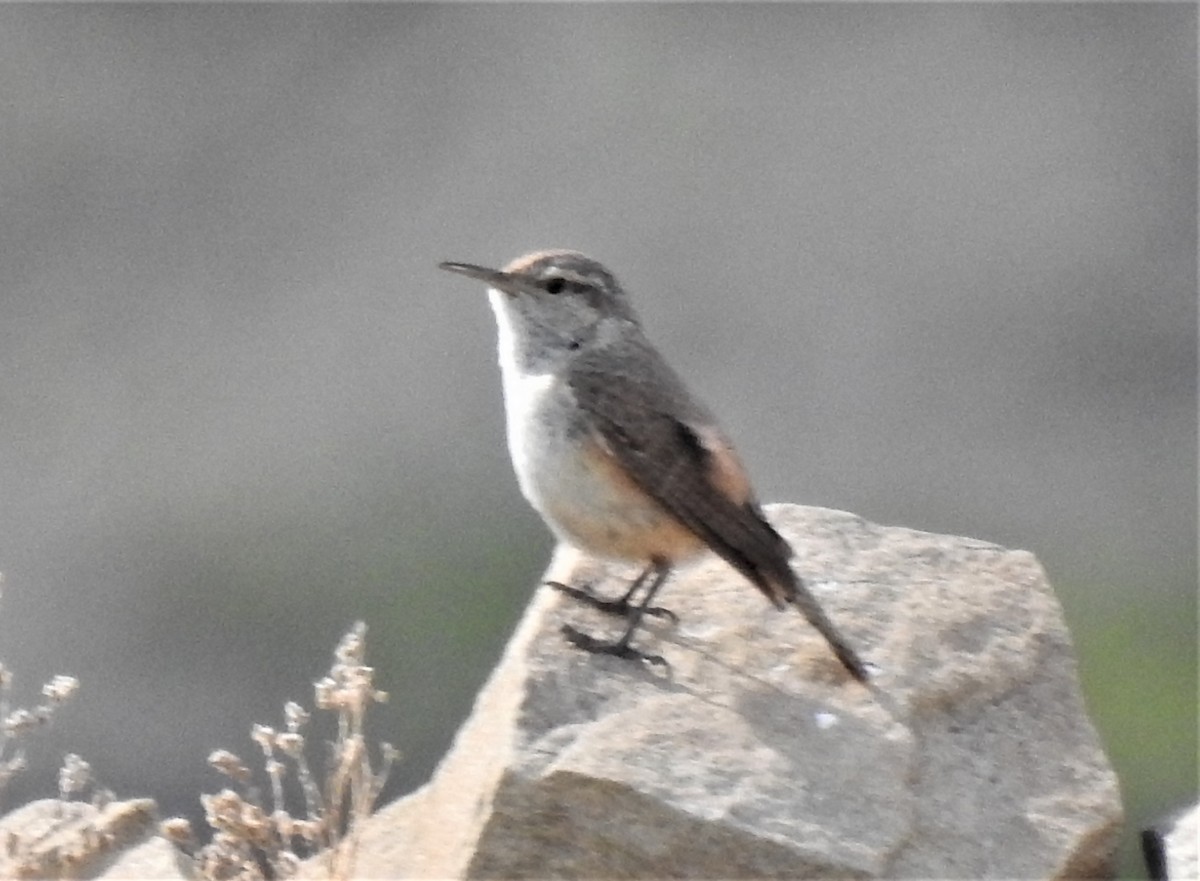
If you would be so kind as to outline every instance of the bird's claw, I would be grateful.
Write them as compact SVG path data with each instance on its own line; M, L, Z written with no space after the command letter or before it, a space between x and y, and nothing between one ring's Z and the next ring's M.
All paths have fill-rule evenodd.
M546 581L546 585L566 594L579 601L591 606L602 613L626 618L635 607L626 597L610 599L597 595L589 587L581 588L554 581ZM679 618L675 613L665 607L651 606L642 610L642 614L668 619L673 624L678 624Z

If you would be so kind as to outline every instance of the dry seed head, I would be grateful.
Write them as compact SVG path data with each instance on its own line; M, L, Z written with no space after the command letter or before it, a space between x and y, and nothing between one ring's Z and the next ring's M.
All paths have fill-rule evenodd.
M18 736L40 726L46 719L44 715L20 708L11 712L3 721L3 726L6 734L10 736Z
M343 636L335 651L335 659L339 662L345 664L358 664L362 662L365 651L365 643L366 627L365 622L358 621L348 633Z
M197 860L197 875L202 878L224 881L256 881L263 878L261 871L251 855L247 854L245 844L235 837L224 833L216 833L210 845L202 848Z
M205 810L206 821L215 829L248 839L259 838L257 830L262 824L263 820L260 809L245 801L233 790L226 789L214 795L201 795L201 803Z
M294 759L302 754L304 746L304 739L303 735L293 732L286 732L278 735L276 739L276 744L283 753L289 757Z
M326 710L335 709L333 702L333 696L337 689L337 684L331 677L325 677L314 683L314 700L317 707Z
M251 737L262 749L268 756L273 748L276 731L272 727L259 724L255 724L252 728L251 733Z
M289 732L297 732L307 725L310 715L298 702L290 701L285 704L284 711L286 726Z
M371 691L374 671L374 668L363 665L359 665L349 668L345 672L345 686L357 690Z
M162 822L159 828L162 835L177 846L186 848L192 846L196 841L191 824L187 819L180 817L172 817Z
M237 756L228 750L218 749L211 753L208 758L209 765L221 773L240 783L246 783L251 777L251 771Z
M91 768L89 764L76 754L68 753L64 758L63 764L59 772L58 782L60 797L65 801L71 795L83 791L91 781Z
M234 792L227 789L215 795L200 797L205 810L206 820L214 829L260 846L270 842L271 830L265 814L262 809L244 800Z
M73 676L57 675L42 687L42 694L48 698L53 704L61 704L70 698L79 687L79 681Z
M26 763L23 751L18 751L13 756L6 760L0 761L0 784L18 773L26 769Z
M201 794L201 801L207 815L232 815L240 813L240 807L243 800L237 793L230 789L224 789L215 794Z

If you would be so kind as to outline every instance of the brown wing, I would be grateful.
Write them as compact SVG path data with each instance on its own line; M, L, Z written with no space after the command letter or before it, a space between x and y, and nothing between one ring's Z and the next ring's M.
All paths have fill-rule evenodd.
M595 355L580 356L572 365L569 383L581 407L589 414L591 427L638 486L756 586L779 608L793 603L828 642L843 666L860 682L868 679L865 666L787 563L793 550L763 517L740 462L708 411L688 393L682 382L658 354L645 345L630 344L619 353L607 349L603 370L597 364Z
M706 410L688 394L681 381L656 354L642 348L623 360L621 372L597 369L588 356L578 359L571 369L570 385L581 407L590 415L593 428L638 486L762 590L779 607L794 599L794 577L787 562L792 550L763 517L740 462Z

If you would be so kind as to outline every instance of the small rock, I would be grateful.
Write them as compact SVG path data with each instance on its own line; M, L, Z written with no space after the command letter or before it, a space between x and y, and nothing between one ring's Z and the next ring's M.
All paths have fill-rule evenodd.
M0 856L0 877L40 879L77 878L146 878L167 879L186 877L173 859L173 850L165 841L153 837L156 830L154 801L147 799L111 802L100 808L87 803L45 799L25 805L0 818L0 840L4 844ZM147 863L145 856L152 848L161 858L164 848L172 854L172 862L162 858Z

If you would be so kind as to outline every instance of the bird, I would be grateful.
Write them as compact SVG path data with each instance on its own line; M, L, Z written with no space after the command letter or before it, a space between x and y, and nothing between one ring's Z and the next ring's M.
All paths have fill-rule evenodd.
M650 341L626 291L603 264L575 250L543 250L526 254L498 269L462 262L441 262L439 268L485 283L496 322L509 452L521 491L558 539L599 558L641 565L642 569L623 596L612 601L560 582L553 585L627 619L625 630L616 640L603 640L564 624L564 635L585 651L665 664L663 657L634 648L633 639L646 614L674 615L650 604L673 570L710 550L727 562L778 608L796 607L827 642L835 656L855 680L868 681L867 667L789 564L794 550L766 519L746 472L726 433Z

